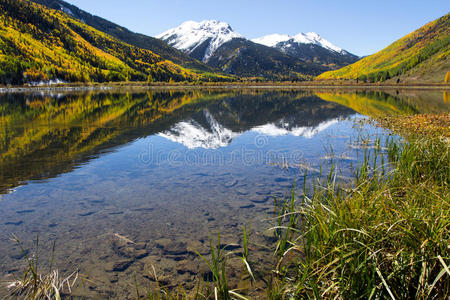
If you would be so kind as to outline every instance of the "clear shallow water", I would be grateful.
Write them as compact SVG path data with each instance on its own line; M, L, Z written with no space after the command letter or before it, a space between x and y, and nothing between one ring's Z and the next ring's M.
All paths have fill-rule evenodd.
M364 151L359 142L364 141L370 143L377 137L385 138L389 133L360 121L368 117L391 113L448 112L448 106L440 93L345 93L341 92L319 93L284 91L168 91L79 94L35 95L0 95L1 112L0 151L0 251L0 274L5 280L20 272L24 264L20 250L10 239L14 232L28 250L39 233L41 261L45 267L52 245L56 240L55 265L65 273L78 269L93 281L77 290L76 294L94 298L133 298L134 273L140 285L151 287L154 281L150 273L155 268L161 280L170 287L181 285L189 289L207 272L194 250L207 253L209 233L220 228L224 243L239 244L243 224L252 226L251 240L258 244L271 245L271 235L264 231L272 225L273 197L285 197L290 193L293 182L302 187L306 168L311 176L318 173L321 165L325 172L332 159L338 164L340 180L350 180L352 168L363 158ZM272 253L254 245L254 260L260 264L262 273ZM240 274L232 274L238 282ZM137 244L126 243L123 237Z

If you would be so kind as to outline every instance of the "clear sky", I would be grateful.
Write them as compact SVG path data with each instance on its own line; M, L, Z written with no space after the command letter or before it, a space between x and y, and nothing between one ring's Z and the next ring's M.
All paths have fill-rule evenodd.
M119 24L133 31L153 36L176 26L187 20L201 21L207 19L213 19L228 22L234 30L250 39L273 33L294 34L301 32L316 32L326 39L338 46L358 55L367 55L379 51L394 41L433 20L444 15L450 11L450 0L314 0L222 0L218 1L204 0L65 0L91 13L102 17Z

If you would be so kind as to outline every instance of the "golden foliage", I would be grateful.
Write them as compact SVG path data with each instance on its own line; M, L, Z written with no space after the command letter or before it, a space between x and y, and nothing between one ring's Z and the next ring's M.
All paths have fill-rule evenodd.
M73 82L147 81L150 75L153 81L190 81L201 80L207 76L184 68L171 62L148 50L139 48L123 42L70 17L62 11L50 9L27 0L0 0L0 84L23 84L29 82L53 79L57 79ZM223 80L220 75L215 79Z
M450 46L450 36L449 32L450 24L450 13L446 15L434 21L407 35L384 49L353 64L335 71L325 72L317 77L318 80L343 79L357 79L370 82L384 81L393 77L405 74L410 74L414 68L415 74L424 71L424 61L433 60L433 69L437 69L438 66L449 66Z

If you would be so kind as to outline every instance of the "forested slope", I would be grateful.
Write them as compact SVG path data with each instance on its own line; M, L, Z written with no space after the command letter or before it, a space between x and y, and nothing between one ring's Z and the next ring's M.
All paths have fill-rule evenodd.
M406 78L413 80L435 82L443 82L446 74L450 69L450 13L438 19L429 23L392 44L386 48L353 64L335 71L325 72L317 77L318 80L341 79L357 79L370 82L379 82L388 80L395 77Z
M45 81L51 79L58 79L71 82L148 81L168 81L199 80L204 76L182 67L146 49L142 49L128 44L95 29L61 11L53 10L27 0L0 0L0 84L23 84L28 82ZM213 76L215 80L227 79L219 75Z

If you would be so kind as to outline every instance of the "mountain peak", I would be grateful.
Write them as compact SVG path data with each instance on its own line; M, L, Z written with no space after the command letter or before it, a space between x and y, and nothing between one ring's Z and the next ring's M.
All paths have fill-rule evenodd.
M272 34L251 40L256 43L262 44L271 47L276 47L279 43L288 42L302 44L311 44L318 45L324 48L340 53L344 51L342 48L336 46L323 38L318 34L314 32L310 32L306 33L300 33L294 36L283 34Z
M302 43L313 44L315 44L323 47L330 50L340 53L344 51L343 49L333 44L327 40L323 38L318 34L314 32L309 32L305 34L303 33L299 33L298 35L294 36L295 41Z
M270 47L275 47L278 43L287 41L291 39L292 37L288 35L282 34L270 34L272 35L268 35L258 38L252 40L253 42L264 45Z
M236 33L228 23L216 20L205 20L200 22L192 21L186 21L179 26L162 33L156 37L165 41L170 45L182 51L190 53L201 50L203 53L201 58L205 63L217 49L223 44L234 38L243 38L240 34ZM205 49L199 49L199 47L205 47Z
M217 20L206 20L199 22L198 22L190 20L184 22L178 27L176 28L182 28L186 30L203 30L218 34L219 33L224 33L233 32L233 30L229 24L228 23Z

